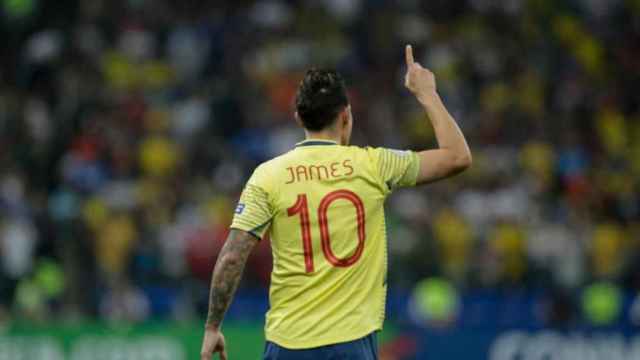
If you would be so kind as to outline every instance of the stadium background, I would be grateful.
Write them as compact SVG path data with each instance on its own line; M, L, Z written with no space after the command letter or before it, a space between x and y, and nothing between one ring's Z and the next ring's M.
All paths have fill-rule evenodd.
M0 5L0 343L0 359L197 359L206 307L209 276L244 181L258 163L285 151L303 136L292 120L292 96L304 70L313 65L336 67L347 78L355 116L354 144L417 149L435 145L435 138L420 108L403 86L403 44L413 43L418 61L436 72L439 91L465 132L474 154L474 165L467 173L439 184L397 192L388 203L390 266L388 320L381 347L384 359L639 359L640 290L640 0L440 0L186 1L150 0L1 0ZM261 329L271 260L268 243L264 241L251 257L239 293L225 324L232 359L256 359L262 351Z

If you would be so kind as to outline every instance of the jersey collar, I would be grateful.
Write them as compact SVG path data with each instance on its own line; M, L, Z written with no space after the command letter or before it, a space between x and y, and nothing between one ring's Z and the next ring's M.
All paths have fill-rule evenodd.
M338 143L334 141L330 140L318 139L307 139L296 144L296 147L310 146L323 145L338 145Z

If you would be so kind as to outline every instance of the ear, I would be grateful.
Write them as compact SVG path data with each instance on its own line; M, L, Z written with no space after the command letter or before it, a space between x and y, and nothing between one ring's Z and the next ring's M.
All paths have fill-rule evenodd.
M351 107L349 104L343 111L343 118L344 124L345 126L349 125L350 121L352 121Z
M340 114L340 118L341 124L343 127L348 125L349 119L349 107L345 107L341 112Z
M299 126L304 127L302 122L297 111L295 111L294 116L296 122Z

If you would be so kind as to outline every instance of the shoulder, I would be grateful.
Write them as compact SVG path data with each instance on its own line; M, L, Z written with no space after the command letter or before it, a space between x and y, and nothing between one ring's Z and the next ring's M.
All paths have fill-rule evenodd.
M352 145L345 148L348 148L350 152L351 151L367 156L379 156L380 152L387 151L388 149L382 147L366 146L363 147L359 146Z
M386 150L385 148L368 146L364 147L358 147L356 145L354 151L367 160L370 164L375 165L378 163Z
M373 158L373 160L381 162L398 161L408 160L412 158L414 152L410 150L401 150L382 147L378 147L374 148L368 148L368 152L369 156Z
M255 168L254 173L265 174L273 173L274 169L278 169L282 167L282 165L288 163L291 159L293 152L289 151L276 157L275 157L260 164Z
M287 164L290 160L291 155L291 151L261 163L254 170L250 180L251 183L260 185L265 188L269 186L274 181L276 176L283 167L283 165Z
M377 151L378 148L367 146L348 145L346 146L341 146L342 149L346 152L352 153L357 155L366 156L370 156Z

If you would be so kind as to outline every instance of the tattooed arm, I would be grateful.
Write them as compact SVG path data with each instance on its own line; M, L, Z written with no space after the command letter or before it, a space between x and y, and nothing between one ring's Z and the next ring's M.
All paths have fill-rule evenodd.
M219 328L225 313L229 306L240 280L248 257L258 240L255 236L247 232L232 229L223 248L220 253L212 275L209 308L206 324L206 327Z
M206 327L201 354L201 360L210 360L213 353L219 352L222 360L227 359L226 354L224 338L220 330L221 323L234 295L241 278L247 258L254 247L258 242L258 238L248 232L232 229L223 248L220 253L212 275L210 297L208 314L205 329Z

